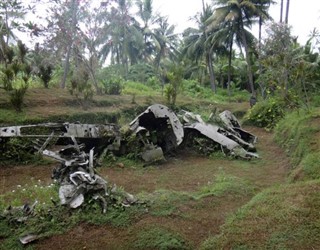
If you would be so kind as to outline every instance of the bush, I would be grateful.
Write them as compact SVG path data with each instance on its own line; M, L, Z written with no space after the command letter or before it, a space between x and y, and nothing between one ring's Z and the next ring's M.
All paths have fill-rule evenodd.
M267 100L259 102L251 108L245 116L245 123L248 123L259 127L263 127L267 129L271 129L274 128L281 118L283 118L285 114L285 110L286 106L284 101L282 101L279 99L272 98Z
M113 76L109 78L102 81L104 90L106 94L113 95L120 95L123 89L123 80L121 77L117 76Z

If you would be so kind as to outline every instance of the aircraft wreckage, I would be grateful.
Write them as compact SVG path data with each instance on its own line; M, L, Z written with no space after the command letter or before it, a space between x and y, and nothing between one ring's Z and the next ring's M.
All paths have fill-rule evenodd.
M254 145L257 139L254 135L242 129L236 117L229 111L225 111L219 114L214 114L210 116L209 121L205 122L199 115L183 110L176 115L172 110L165 106L160 104L154 104L148 108L134 119L129 125L129 130L122 132L120 127L114 124L91 124L69 123L48 123L18 126L0 127L0 141L5 141L10 138L14 137L23 138L34 138L34 148L40 153L47 152L44 150L53 145L72 145L76 142L84 145L84 151L88 152L94 147L96 156L103 157L108 151L117 155L124 155L135 151L145 162L152 162L163 159L166 154L182 145L192 147L200 141L204 144L200 147L206 147L209 152L219 149L226 154L245 159L255 158L258 157Z
M258 158L254 145L257 140L256 136L242 129L236 117L229 111L225 111L219 114L212 114L206 123L199 115L183 110L176 114L166 106L159 104L154 104L136 117L129 125L129 129L124 129L114 124L49 123L17 126L0 127L0 143L5 143L12 138L31 138L35 151L45 156L55 159L61 164L53 171L52 178L58 183L60 204L72 208L80 207L87 200L96 200L101 204L102 212L106 213L108 205L117 203L125 207L139 202L134 196L121 190L117 189L115 185L110 185L105 179L98 175L94 166L108 153L119 155L125 155L133 152L146 162L150 163L165 159L165 155L179 148L194 147L205 149L206 154L218 150L228 155L245 159ZM20 223L24 221L32 214L37 202L32 205L26 205L19 207L8 207L1 216ZM29 235L20 238L21 244L26 244L39 238L39 235Z

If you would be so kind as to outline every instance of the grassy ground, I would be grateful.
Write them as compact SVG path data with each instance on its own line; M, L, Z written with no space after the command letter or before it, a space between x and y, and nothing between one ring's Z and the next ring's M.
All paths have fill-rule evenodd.
M182 151L168 158L166 163L145 168L134 162L123 159L113 163L105 163L98 171L105 178L144 200L146 204L122 210L110 207L107 215L102 215L97 207L93 206L76 211L57 211L49 213L44 208L42 223L35 221L31 228L39 230L46 237L30 245L34 249L195 249L317 249L319 230L319 214L316 209L320 204L318 193L320 186L318 180L294 184L287 184L287 178L291 168L291 163L285 152L273 140L273 134L262 129L248 126L246 129L259 136L257 149L261 159L246 161L225 158L218 154L206 157L190 152ZM119 118L118 113L128 112L126 117L119 120L124 123L141 107L146 106L154 102L164 102L161 96L135 97L135 103L132 103L132 96L120 96L97 97L89 111L82 111L74 102L66 92L59 90L57 95L50 90L33 89L27 96L27 106L23 114L17 116L4 106L4 99L0 99L0 111L1 123L10 122L24 123L34 120L44 121L53 117L86 118L92 119L92 113L96 115L97 120L108 117L112 114ZM10 166L0 167L0 209L10 202L16 205L32 201L37 197L41 198L42 207L46 208L51 196L56 197L55 187L51 185L50 177L54 164L48 162L40 165ZM179 97L178 106L208 115L214 108L229 109L239 115L244 113L249 106L248 102L225 104ZM22 226L9 227L0 219L0 248L13 249L22 247L17 242L17 236L24 234Z

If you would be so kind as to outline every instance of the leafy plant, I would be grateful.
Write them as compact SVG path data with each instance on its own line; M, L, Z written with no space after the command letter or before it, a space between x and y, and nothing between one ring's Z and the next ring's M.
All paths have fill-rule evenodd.
M284 101L280 99L275 98L271 98L266 100L259 102L250 109L247 113L244 118L245 119L245 123L247 123L255 125L259 127L263 127L267 129L271 129L275 127L276 125L280 120L280 119L284 117L286 109L286 105Z
M169 80L169 84L166 85L164 90L165 96L167 100L170 105L175 106L177 96L181 89L183 80L183 76L184 70L182 66L180 66L173 64L171 67L170 71L167 73L167 77Z
M17 164L18 163L22 163L27 164L36 160L39 160L39 157L34 154L35 149L31 146L33 145L30 139L14 138L10 139L7 140L3 139L2 140L0 146L1 153L0 156L0 161L1 161L0 165L7 164L8 162Z
M111 77L102 81L104 90L106 94L113 95L120 95L122 91L123 87L123 79L119 76L113 76Z
M82 65L75 69L73 76L71 80L71 86L69 90L71 94L72 95L76 98L85 110L87 109L90 101L92 100L93 96L93 91L91 83L89 81L89 73L84 66L85 65Z
M7 92L9 96L10 102L17 112L21 112L25 95L29 86L29 80L31 75L31 69L30 65L26 62L25 57L28 51L27 47L19 40L17 47L17 51L15 53L16 59L6 64L4 68L2 68L2 74L1 78L3 87ZM6 52L10 52L15 50L6 50Z
M38 74L40 79L41 79L43 83L45 88L47 88L49 87L49 83L52 77L53 67L50 65L40 65L39 70L39 74Z

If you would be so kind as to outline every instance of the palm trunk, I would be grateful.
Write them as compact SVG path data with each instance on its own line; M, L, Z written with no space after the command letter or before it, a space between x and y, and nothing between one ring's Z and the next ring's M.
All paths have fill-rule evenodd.
M258 47L259 51L259 57L261 56L261 47L262 33L261 35L262 31L262 19L263 18L259 17L259 43ZM261 94L264 100L266 97L265 91L265 87L264 83L259 81L258 83L260 87L261 93ZM257 58L260 60L258 60L259 68L259 75L263 74L262 73L262 67L260 58Z
M287 0L286 12L285 23L288 24L289 11L290 1L291 0Z
M280 9L280 23L284 22L283 21L283 1L285 0L281 0Z
M212 57L211 53L208 53L207 57L209 72L210 77L210 81L211 87L214 92L215 94L217 90L216 89L215 77L213 67Z
M72 48L74 40L74 36L76 31L77 18L76 17L78 4L77 6L77 0L72 0L72 6L71 4L72 11L71 38L71 40L68 46L67 50L67 54L65 63L64 68L64 72L62 80L60 84L60 86L63 90L65 88L67 75L68 75L70 66L70 60Z
M228 95L231 96L230 84L231 82L231 72L232 56L232 52L233 42L232 40L234 39L231 39L229 50L228 63L228 81L227 85L228 91Z
M250 59L249 49L246 36L245 33L245 29L244 29L242 20L240 20L241 24L241 37L243 45L245 51L245 55L247 64L247 72L248 76L249 86L252 96L256 96L253 79L252 67Z
M214 74L212 58L212 51L210 48L207 54L207 62L209 70L210 82L212 90L213 90L215 94L216 92L215 76ZM203 14L205 14L205 7L204 0L202 0ZM206 41L208 37L207 32L208 31L204 30L204 34L206 39ZM206 30L206 27L205 28Z

